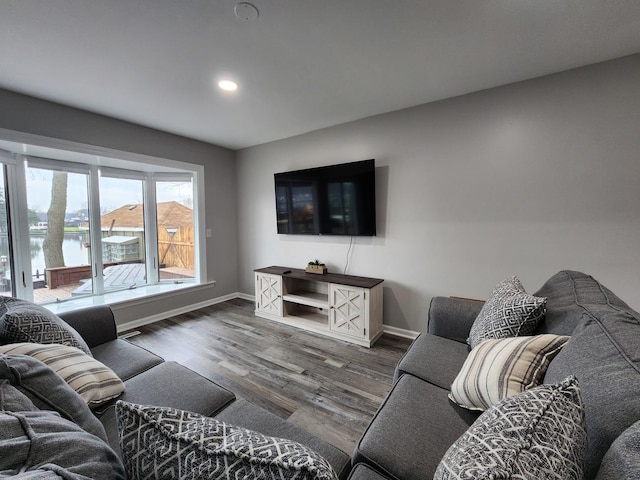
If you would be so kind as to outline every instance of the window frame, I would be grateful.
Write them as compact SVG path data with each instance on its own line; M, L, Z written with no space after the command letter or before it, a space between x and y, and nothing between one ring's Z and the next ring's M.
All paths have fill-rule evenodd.
M145 227L152 235L145 234L145 246L147 281L148 286L170 283L159 279L156 210L156 181L184 181L188 178L192 183L195 249L195 270L193 279L186 279L182 283L196 285L207 284L204 188L204 166L185 162L81 144L0 129L0 162L4 164L7 181L7 201L9 205L10 239L13 248L12 269L13 293L16 297L31 301L35 298L31 278L31 258L27 242L19 242L29 236L26 170L27 161L31 167L88 174L88 196L89 222L99 227L90 229L90 240L93 245L101 245L99 182L100 175L143 180L143 193L145 208ZM107 297L114 292L105 292L102 275L102 248L93 248L91 254L94 294L80 298ZM24 153L8 152L3 148L8 144L20 144ZM50 158L30 151L49 153L58 158ZM136 291L132 298L141 296ZM65 303L74 299L60 300Z

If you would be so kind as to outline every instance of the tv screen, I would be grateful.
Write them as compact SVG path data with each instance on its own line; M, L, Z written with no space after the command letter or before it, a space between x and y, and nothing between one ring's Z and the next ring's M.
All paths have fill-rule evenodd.
M355 236L372 236L376 234L375 181L375 160L361 161L274 174L277 221L277 230L279 234L336 235Z

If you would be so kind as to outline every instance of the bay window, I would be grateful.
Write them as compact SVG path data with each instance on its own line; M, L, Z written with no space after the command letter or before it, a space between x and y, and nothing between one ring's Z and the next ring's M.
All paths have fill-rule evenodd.
M161 159L140 162L137 155L134 159L100 156L79 151L64 150L0 140L0 295L13 296L45 304L119 292L132 291L131 295L140 296L136 289L161 285L171 286L186 283L202 283L205 277L202 215L197 215L203 200L196 195L198 182L202 180L202 167Z

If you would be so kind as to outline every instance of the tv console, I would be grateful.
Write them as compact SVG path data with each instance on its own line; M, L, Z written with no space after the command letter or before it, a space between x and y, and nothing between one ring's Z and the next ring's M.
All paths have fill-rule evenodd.
M370 348L383 332L383 280L379 279L329 273L325 274L311 274L302 269L277 266L273 266L255 270L255 315Z

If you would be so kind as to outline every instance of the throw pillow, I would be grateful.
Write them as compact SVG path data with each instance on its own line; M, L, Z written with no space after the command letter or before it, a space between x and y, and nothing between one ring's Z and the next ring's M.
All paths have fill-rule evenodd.
M187 478L245 478L305 480L336 480L337 478L330 465L325 459L310 449L296 442L267 436L250 430L228 425L218 420L193 413L166 407L144 406L118 401L116 407L120 440L127 476L131 480L147 478L162 479Z
M485 410L506 398L539 385L542 381L549 364L571 337L548 334L535 336L485 340L471 351L451 387L449 398L458 405L471 410Z
M56 373L43 363L36 359L25 355L12 355L0 354L0 379L6 380L29 399L38 409L55 411L64 418L72 421L88 432L107 442L107 437L103 425L91 411L84 400Z
M481 341L491 338L501 338L531 335L538 323L544 317L546 306L546 297L537 297L527 294L517 277L513 276L497 284L472 325L467 342L474 349Z
M433 480L443 480L468 478L537 480L543 478L549 480L583 480L583 463L586 446L586 435L584 417L584 408L578 382L574 377L569 377L558 384L540 386L508 398L483 413L447 451L437 468Z
M55 344L16 343L0 346L0 353L19 355L27 355L42 361L64 379L86 402L91 407L96 407L118 396L124 391L125 387L121 379L108 367L74 347Z
M42 411L8 412L4 411L0 413L0 432L2 432L2 454L0 458L0 477L37 479L52 478L72 480L89 479L124 480L124 469L119 458L106 442L87 432L72 422L62 418L56 412Z
M0 340L4 343L12 343L25 342L45 344L54 343L68 345L78 348L87 354L91 355L90 349L79 334L69 325L56 315L42 306L26 301L10 297L0 297Z

